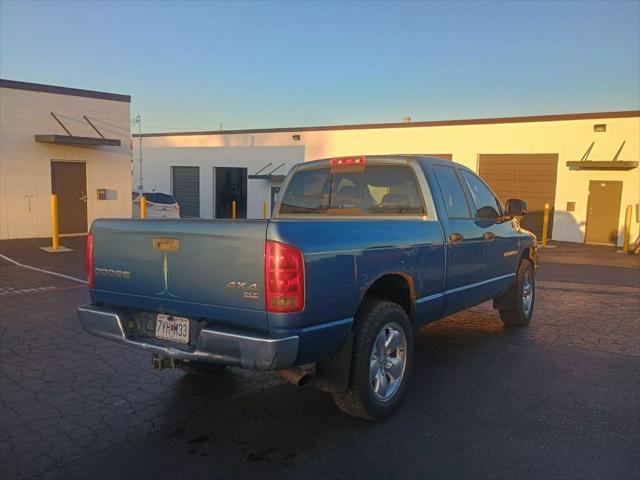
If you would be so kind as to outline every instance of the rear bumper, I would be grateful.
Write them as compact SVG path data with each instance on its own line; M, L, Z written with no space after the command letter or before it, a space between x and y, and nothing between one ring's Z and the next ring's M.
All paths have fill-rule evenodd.
M299 339L297 335L280 338L269 338L228 331L215 330L204 328L200 331L195 346L186 345L178 347L168 346L166 342L148 338L131 336L126 334L126 325L117 311L91 305L78 307L78 315L81 326L87 333L130 346L146 350L156 355L172 358L238 366L251 369L272 370L287 368L294 364L298 355Z

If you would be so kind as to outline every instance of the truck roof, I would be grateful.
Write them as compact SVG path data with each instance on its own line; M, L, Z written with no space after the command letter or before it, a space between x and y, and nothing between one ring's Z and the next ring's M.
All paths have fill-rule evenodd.
M450 165L454 164L459 167L468 168L463 165L450 160L425 154L384 154L382 155L349 155L349 157L364 157L368 162L377 163L383 161L393 160L400 161L416 160L423 166L434 164ZM332 157L314 160L302 163L297 165L297 169L304 168L309 168L330 162L334 158L346 158L344 157Z

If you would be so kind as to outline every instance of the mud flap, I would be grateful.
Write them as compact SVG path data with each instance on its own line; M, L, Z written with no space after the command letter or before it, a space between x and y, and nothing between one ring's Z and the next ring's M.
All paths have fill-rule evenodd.
M340 351L335 355L324 360L317 362L316 369L316 373L315 386L321 390L331 392L343 392L347 390L349 386L353 346L353 332L350 332L345 341Z

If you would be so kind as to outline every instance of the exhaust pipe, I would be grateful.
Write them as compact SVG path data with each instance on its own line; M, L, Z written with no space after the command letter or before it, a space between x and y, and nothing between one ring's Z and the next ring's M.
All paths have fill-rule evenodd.
M310 385L315 376L315 370L314 366L309 364L310 365L303 365L282 370L276 372L280 377L301 388Z

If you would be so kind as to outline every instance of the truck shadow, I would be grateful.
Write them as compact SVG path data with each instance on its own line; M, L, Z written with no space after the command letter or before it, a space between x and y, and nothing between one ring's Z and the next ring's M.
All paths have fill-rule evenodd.
M177 443L198 461L240 466L243 472L260 466L295 468L311 458L326 456L329 444L333 463L350 462L349 455L359 442L372 442L377 446L369 455L375 456L384 443L384 436L391 435L397 440L393 446L385 445L386 455L412 449L410 436L403 438L403 432L428 432L434 429L438 417L452 417L451 409L460 409L462 422L475 409L473 393L476 389L487 390L486 365L479 361L479 356L493 356L496 350L499 357L510 350L504 346L518 344L526 337L522 331L505 330L493 310L482 307L456 315L422 328L417 334L413 376L405 403L395 416L384 422L374 423L349 417L341 413L333 404L330 394L312 388L300 389L288 384L271 374L259 374L233 369L215 377L199 376L184 376L175 383L165 405L164 417L173 419L162 429L162 442L167 447Z

